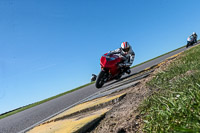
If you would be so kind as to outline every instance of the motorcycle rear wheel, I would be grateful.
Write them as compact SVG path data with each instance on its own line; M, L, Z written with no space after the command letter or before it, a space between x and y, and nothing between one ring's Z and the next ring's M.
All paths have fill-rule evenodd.
M95 84L96 88L101 88L104 84L104 76L106 72L101 70L98 76Z

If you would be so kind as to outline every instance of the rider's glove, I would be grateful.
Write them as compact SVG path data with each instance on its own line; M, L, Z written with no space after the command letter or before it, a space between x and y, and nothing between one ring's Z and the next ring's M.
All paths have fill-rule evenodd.
M125 58L127 57L123 56L120 58L124 61L127 59Z

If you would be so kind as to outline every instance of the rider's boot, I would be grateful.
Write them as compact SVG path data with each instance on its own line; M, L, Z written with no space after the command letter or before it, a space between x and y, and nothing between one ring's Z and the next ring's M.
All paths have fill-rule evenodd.
M130 67L126 67L125 69L125 73L130 74L131 72Z
M130 74L131 72L131 70L129 69L125 71L127 72L125 73Z

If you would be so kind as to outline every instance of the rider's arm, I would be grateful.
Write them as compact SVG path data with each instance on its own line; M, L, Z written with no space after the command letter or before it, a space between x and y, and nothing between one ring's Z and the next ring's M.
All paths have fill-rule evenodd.
M131 66L133 62L135 57L135 54L132 50L132 53L130 55L129 61L126 63L125 64L126 67L130 67Z
M111 54L116 54L121 53L121 50L119 49L117 49L115 50L107 52Z

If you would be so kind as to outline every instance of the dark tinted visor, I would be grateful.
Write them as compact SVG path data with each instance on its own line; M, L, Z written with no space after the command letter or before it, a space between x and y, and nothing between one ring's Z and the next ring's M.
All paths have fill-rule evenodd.
M130 48L125 48L127 49L123 49L124 52L128 52Z

